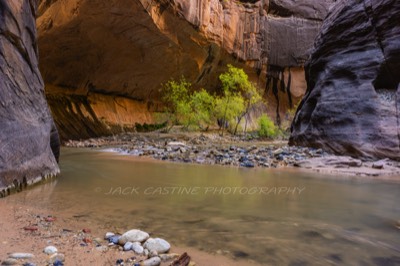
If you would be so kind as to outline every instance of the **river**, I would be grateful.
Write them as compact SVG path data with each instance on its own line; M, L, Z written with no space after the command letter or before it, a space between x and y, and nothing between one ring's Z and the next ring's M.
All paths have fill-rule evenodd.
M400 183L328 176L287 170L248 169L232 167L170 163L94 150L63 148L60 164L62 174L54 180L8 197L8 201L41 208L70 219L80 219L91 222L107 231L117 228L128 229L139 228L165 238L173 245L187 246L224 255L245 261L251 259L263 265L329 265L334 264L355 265L393 265L383 263L400 261L400 231L395 225L400 218Z

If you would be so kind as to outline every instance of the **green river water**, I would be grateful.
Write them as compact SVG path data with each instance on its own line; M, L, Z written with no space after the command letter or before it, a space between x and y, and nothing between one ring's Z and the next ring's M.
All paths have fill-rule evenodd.
M180 164L139 159L134 157L86 149L72 149L64 148L60 159L61 175L55 180L12 196L8 200L45 209L53 213L62 212L65 217L80 217L98 225L106 231L116 228L132 229L139 228L170 241L172 245L189 246L209 252L219 253L243 261L244 266L248 258L264 265L400 265L400 231L395 225L400 218L400 183L344 178L284 170L246 169L217 166Z

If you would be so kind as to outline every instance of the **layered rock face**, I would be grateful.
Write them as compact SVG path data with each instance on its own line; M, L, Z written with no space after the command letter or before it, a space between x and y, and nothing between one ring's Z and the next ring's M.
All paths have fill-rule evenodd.
M393 0L365 0L361 1L351 0L340 0L331 10L315 43L315 47L306 68L307 81L308 85L306 94L298 110L292 126L291 144L320 147L339 153L370 158L389 158L400 160L400 129L399 125L400 91L399 87L400 75L400 25L397 20L400 15L400 2Z
M125 97L138 102L148 107L150 112L157 110L161 84L172 78L179 78L182 74L198 88L202 87L214 91L218 86L218 77L221 72L226 71L226 65L230 63L245 68L253 80L262 88L267 88L265 98L271 98L270 105L276 108L278 114L289 108L287 93L297 99L302 96L305 90L305 83L302 74L302 67L329 6L334 0L317 1L313 0L300 1L282 0L237 1L203 0L106 0L41 0L39 9L38 26L41 69L46 85L46 91L52 95L51 108L56 107L55 120L61 131L64 125L72 122L65 120L80 113L66 107L62 110L64 93L89 98L95 93L97 98L105 94ZM84 135L103 135L107 128L115 129L119 127L119 120L128 120L137 123L152 123L150 116L129 119L115 112L113 116L87 116L76 121L90 120L103 123L98 127ZM85 123L74 123L78 133L85 131ZM93 101L87 101L90 109ZM63 131L62 136L70 134Z
M59 170L55 157L58 153L59 146L58 135L49 111L45 98L43 89L44 85L39 72L35 22L36 1L18 0L0 2L0 196L5 196L13 189L19 190L28 184L38 181L43 177L56 174Z

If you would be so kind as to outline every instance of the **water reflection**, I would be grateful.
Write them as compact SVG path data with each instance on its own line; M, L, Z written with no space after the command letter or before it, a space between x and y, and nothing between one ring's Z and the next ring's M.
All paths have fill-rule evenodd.
M400 252L400 230L393 225L400 219L400 185L392 183L328 178L320 178L314 175L283 171L274 171L213 166L189 165L157 162L95 151L72 149L64 149L61 161L62 174L57 180L13 196L7 199L41 207L53 212L61 212L64 217L82 217L109 229L117 227L127 229L137 227L166 238L176 245L185 245L242 259L252 258L264 265L311 265L348 264L375 265L376 261L399 258Z

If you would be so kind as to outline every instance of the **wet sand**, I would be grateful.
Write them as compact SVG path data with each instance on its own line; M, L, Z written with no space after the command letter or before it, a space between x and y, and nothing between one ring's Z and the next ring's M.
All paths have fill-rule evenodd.
M1 220L0 218L0 264L12 253L17 252L31 253L35 256L33 259L23 260L19 260L19 266L28 261L37 265L47 265L49 258L43 251L45 247L51 245L58 248L58 253L65 254L65 265L116 265L116 262L119 258L125 260L129 258L136 257L140 262L140 257L136 256L132 251L126 252L121 251L116 247L110 247L107 251L103 252L96 249L94 238L101 238L103 247L107 245L107 241L103 239L105 232L100 226L90 223L70 222L72 221L62 216L62 213L49 213L45 210L29 208L10 202L6 199L0 199ZM235 261L223 255L211 254L189 247L176 247L172 245L170 253L180 253L187 252L194 262L198 265L223 266L234 266L247 265L254 266L261 265L249 260L245 260ZM84 238L93 241L86 246L81 246ZM45 221L45 217L56 217L56 220L51 222ZM83 228L91 229L91 233L82 233ZM170 261L161 263L162 266L169 265ZM37 230L25 230L24 228L32 229L37 228ZM125 263L125 265L134 265L130 264Z

